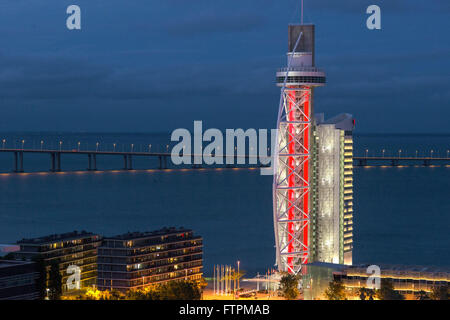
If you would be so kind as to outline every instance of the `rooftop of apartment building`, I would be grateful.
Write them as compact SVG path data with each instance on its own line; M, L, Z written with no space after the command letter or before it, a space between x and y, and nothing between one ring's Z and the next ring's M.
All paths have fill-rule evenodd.
M175 234L185 233L189 233L193 231L191 229L187 229L183 227L178 228L172 227L167 227L169 228L164 228L162 229L149 232L128 232L124 234L103 238L106 240L133 240L147 238L163 236Z
M52 243L56 241L68 241L95 236L99 236L95 234L90 232L87 232L83 230L84 231L75 231L59 234L54 234L46 236L40 237L35 238L23 239L17 242L17 244L38 245L48 244Z

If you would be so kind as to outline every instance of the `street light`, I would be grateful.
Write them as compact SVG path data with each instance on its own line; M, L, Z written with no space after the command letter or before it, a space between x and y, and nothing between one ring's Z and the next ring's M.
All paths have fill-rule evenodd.
M133 152L134 144L131 144L131 152Z
M44 142L45 141L41 140L40 143L41 152L43 150L43 146Z
M237 263L238 269L238 275L237 273L238 281L238 292L240 288L240 270L239 272L240 268L240 262L238 259Z
M434 150L431 150L430 155L431 159L433 156L433 154Z
M64 142L60 141L59 142L59 148L60 152L62 148L62 143Z
M115 152L116 148L116 143L114 143L113 146L113 152Z
M400 148L399 153L399 159L401 156L402 150Z
M416 150L416 159L418 156L418 150Z
M80 150L80 142L77 143L77 149L79 153Z
M3 149L5 149L5 147L6 139L3 139L2 141L3 145Z
M449 156L450 150L447 150L447 159Z
M149 144L148 147L149 145L149 154L151 151L151 146L153 145Z
M25 140L22 140L22 149L23 151L24 147Z
M384 159L385 153L385 149L383 149L382 152L382 156Z
M168 154L169 146L169 145L166 145L166 151Z
M366 149L365 152L366 150L366 159L368 156L368 151L370 150Z
M99 142L97 142L96 145L96 152L98 152L99 144Z

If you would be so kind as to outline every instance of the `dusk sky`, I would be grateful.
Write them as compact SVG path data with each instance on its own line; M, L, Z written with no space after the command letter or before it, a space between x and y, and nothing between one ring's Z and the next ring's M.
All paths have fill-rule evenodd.
M177 128L192 128L194 120L203 120L203 128L275 128L280 91L275 85L275 70L286 65L287 25L300 22L300 0L34 0L0 0L0 131L50 131L169 132ZM316 89L315 112L324 112L328 118L343 112L354 114L358 132L449 133L450 105L450 0L341 0L305 0L305 23L316 23L316 65L327 72L327 86ZM72 4L80 5L82 12L82 30L69 31L66 27L66 8ZM372 4L380 5L382 12L382 30L367 30L365 9Z

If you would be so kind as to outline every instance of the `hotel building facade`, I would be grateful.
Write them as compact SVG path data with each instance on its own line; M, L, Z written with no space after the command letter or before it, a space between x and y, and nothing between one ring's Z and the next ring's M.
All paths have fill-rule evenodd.
M312 204L310 219L311 229L311 262L315 261L329 263L352 265L353 238L353 142L352 133L354 126L354 118L348 114L342 114L325 121L323 114L317 114L315 118L315 123L313 131L312 172L311 200Z

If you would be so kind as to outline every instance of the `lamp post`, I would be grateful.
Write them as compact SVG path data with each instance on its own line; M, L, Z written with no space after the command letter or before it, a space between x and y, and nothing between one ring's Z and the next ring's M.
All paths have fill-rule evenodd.
M431 150L430 155L431 159L433 156L434 150Z
M385 153L385 149L383 149L382 152L382 156L384 159Z
M41 152L43 150L43 146L44 142L42 139L40 142L40 146Z
M238 281L238 292L240 288L240 262L238 259L237 263L238 269L238 275L237 273Z
M366 159L368 156L368 151L370 150L366 149L365 152L366 152L365 155Z
M447 159L449 156L450 150L447 150Z
M113 152L117 151L116 150L116 143L113 143Z
M24 147L25 140L22 140L22 149L23 151Z
M131 152L133 152L134 144L131 144Z
M3 146L2 148L5 149L5 147L6 139L4 139L2 140Z
M400 149L398 154L400 155L398 156L400 159L402 151L402 150Z
M59 151L63 150L62 149L62 143L64 142L60 141L59 142Z
M77 150L79 153L80 149L80 144L82 143L78 142L77 145Z
M99 144L99 142L97 142L96 145L96 152L98 152Z
M149 148L149 154L151 151L151 146L153 145L149 144L148 146Z

